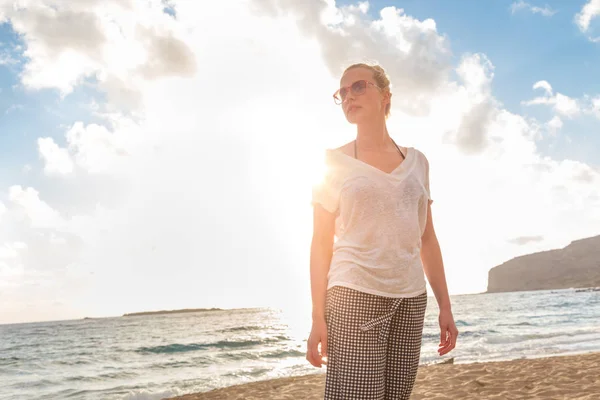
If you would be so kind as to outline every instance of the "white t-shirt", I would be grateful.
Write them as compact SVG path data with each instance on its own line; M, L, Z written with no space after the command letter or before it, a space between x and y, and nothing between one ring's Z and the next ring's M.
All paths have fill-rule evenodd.
M325 156L327 169L323 181L313 187L312 202L321 204L328 211L336 214L334 250L328 275L328 289L334 286L344 286L367 293L389 297L412 297L426 292L425 276L420 256L421 238L424 232L427 218L428 204L431 200L429 185L429 165L425 155L415 148L407 147L405 160L389 174L337 150L327 150Z

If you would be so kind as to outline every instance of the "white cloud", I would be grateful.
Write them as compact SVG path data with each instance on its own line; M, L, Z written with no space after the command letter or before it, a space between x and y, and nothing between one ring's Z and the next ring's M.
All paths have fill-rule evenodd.
M24 68L22 81L29 88L57 88L64 94L70 93L76 85L87 79L96 79L111 97L118 97L124 86L128 86L130 91L137 92L136 82L143 78L155 78L177 75L189 76L195 69L195 61L190 51L177 36L175 21L165 11L162 0L137 1L129 0L90 0L71 2L52 0L23 0L17 3L10 1L0 1L0 14L9 19L14 30L23 36L26 46L23 55L29 59Z
M533 90L541 89L545 91L546 95L526 101L522 101L521 104L529 106L534 105L551 105L554 111L564 117L571 118L581 115L594 115L600 119L600 96L593 97L586 94L577 99L565 95L560 93L554 93L553 89L549 82L544 80L536 82L533 86ZM562 128L562 121L556 115L552 122L552 126L547 125L552 131L552 128ZM560 120L560 126L558 123Z
M289 302L278 306L309 306L308 255L311 227L310 188L325 146L336 146L352 138L354 132L330 97L339 83L339 74L348 63L363 58L379 60L391 75L393 96L389 130L400 143L422 149L430 160L436 227L443 250L451 292L484 291L488 269L518 254L561 246L576 238L596 234L600 221L600 172L584 164L541 157L535 144L540 124L502 109L491 93L494 67L484 54L463 55L458 66L451 65L449 41L437 32L434 20L420 21L395 8L385 8L373 22L359 7L336 8L330 3L253 0L251 12L244 2L174 2L178 20L169 19L160 37L180 39L182 60L198 59L194 75L167 62L149 63L146 57L154 33L132 34L136 22L120 23L133 15L127 4L113 5L111 17L125 32L105 27L108 11L90 0L105 38L97 59L100 88L113 90L105 108L106 126L77 123L65 129L65 149L78 173L71 179L52 179L52 185L41 185L39 194L34 188L11 187L0 227L0 246L21 242L27 246L5 266L23 272L11 278L0 305L0 321L114 315L128 311L206 306L230 307L268 305L275 297ZM151 32L162 32L164 20L151 10L138 17ZM78 65L58 86L80 79L85 70ZM25 81L45 81L41 69L29 68ZM119 109L136 103L135 120L121 116ZM25 8L15 16L23 30L31 17ZM72 45L74 58L92 59L87 50ZM58 65L55 59L40 56L32 65ZM117 98L124 85L132 100L122 105ZM543 240L525 241L516 249L515 238L542 236ZM70 307L56 308L49 304L57 297ZM25 314L28 301L36 303L36 313ZM43 44L57 52L63 47L47 40ZM320 24L322 13L328 13L328 25ZM56 43L71 43L68 34ZM450 78L455 67L460 81ZM43 12L33 5L33 16Z
M568 117L572 117L577 115L582 111L576 99L571 98L558 92L555 96L554 105L554 109L559 113L563 115Z
M0 259L17 258L19 251L27 248L26 244L22 242L15 242L13 243L5 243L0 249Z
M578 115L582 112L582 107L577 100L568 96L558 93L553 95L552 88L547 81L539 81L534 84L533 89L542 89L546 91L546 96L538 97L528 101L523 101L522 104L527 106L534 105L551 105L555 111L565 117L572 118Z
M100 173L108 171L129 155L128 148L138 143L131 143L132 134L122 127L119 135L109 131L106 127L95 124L90 124L86 126L79 122L71 127L66 134L66 138L70 149L78 165L90 173Z
M73 173L76 166L91 174L99 174L112 173L123 170L131 155L140 149L147 137L142 137L134 123L117 115L104 115L114 126L115 132L104 126L96 124L85 125L80 122L76 122L67 131L65 135L68 148L62 148L57 145L52 138L38 138L38 147L40 154L45 163L45 172L49 175L67 175Z
M461 102L465 106L462 110L462 119L459 126L447 136L451 140L463 151L467 153L480 153L489 145L488 127L497 114L496 104L491 94L491 83L493 79L493 71L494 67L490 60L483 54L465 55L457 69L457 73L464 84Z
M0 289L5 289L13 282L22 278L24 271L23 267L19 261L22 251L26 249L26 244L21 242L13 242L9 243L0 244Z
M575 16L575 20L578 26L583 33L588 32L590 27L591 21L600 15L600 0L589 0L583 7L581 11Z
M519 11L527 10L535 14L540 14L546 17L550 17L554 15L557 11L552 9L548 6L542 7L534 6L522 0L512 3L510 8L513 15L514 14Z
M0 55L0 65L13 65L18 63L18 60L17 60L9 54L7 53L3 53L1 54Z
M546 126L549 133L554 136L555 135L562 129L563 125L563 123L559 116L554 116L551 120L546 123Z
M590 110L599 120L600 118L600 96L594 97L596 98L591 99L591 105Z
M31 227L35 229L54 228L60 228L64 223L57 212L39 198L39 193L34 189L30 187L25 189L18 185L14 185L9 188L9 199L16 207L17 211L22 218L28 221Z
M419 20L407 15L404 10L393 7L386 7L380 10L378 19L371 20L363 14L364 8L352 6L338 7L335 13L330 12L333 2L295 2L263 0L250 0L255 12L275 16L292 15L299 21L298 26L302 33L317 40L321 47L321 53L326 65L333 76L339 76L345 66L351 63L375 59L387 66L396 93L394 99L396 106L404 111L416 114L426 113L431 97L444 83L451 68L448 40L437 32L435 22L431 19ZM325 25L314 22L322 20L322 13L334 14L339 17ZM383 51L384 43L387 50Z
M64 175L72 173L74 166L70 156L67 150L59 147L52 138L38 138L38 150L45 163L44 170L46 174L51 175L57 174Z
M544 80L536 82L533 86L534 91L535 90L539 88L541 88L545 90L548 96L552 96L553 92L552 87L547 81Z
M494 67L490 60L483 54L475 54L463 57L461 64L457 67L457 72L459 76L464 82L468 91L470 96L475 96L478 100L482 96L486 97L490 95L490 86L493 79L493 73Z

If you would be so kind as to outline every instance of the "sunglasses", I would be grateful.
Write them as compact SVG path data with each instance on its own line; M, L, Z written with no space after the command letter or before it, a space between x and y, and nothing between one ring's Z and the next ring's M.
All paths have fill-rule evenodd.
M335 92L333 96L335 103L339 105L343 102L350 91L354 96L362 95L366 91L367 85L371 85L379 89L381 89L377 85L369 81L365 80L359 80L346 87L342 87Z

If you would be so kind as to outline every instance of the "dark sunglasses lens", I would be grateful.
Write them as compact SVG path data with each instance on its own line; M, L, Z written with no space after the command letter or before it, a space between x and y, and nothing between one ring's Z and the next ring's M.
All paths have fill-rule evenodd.
M352 86L352 89L353 93L357 94L361 94L365 91L366 87L366 81L362 80L359 80L361 81L354 82Z

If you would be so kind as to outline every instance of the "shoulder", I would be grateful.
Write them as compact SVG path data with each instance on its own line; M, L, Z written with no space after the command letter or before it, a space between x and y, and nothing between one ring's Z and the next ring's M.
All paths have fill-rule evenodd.
M335 155L344 154L348 156L353 156L354 148L354 141L351 141L339 147L332 149L330 149L326 150L330 153Z
M410 147L410 148L418 157L426 159L424 152L419 149L415 147Z
M330 168L340 167L342 165L346 165L349 157L353 159L354 155L353 150L354 152L353 141L336 148L329 148L325 149L324 153L324 157L325 165Z
M417 161L422 164L426 166L430 165L429 164L428 158L426 156L422 151L414 147L410 147L413 152Z

